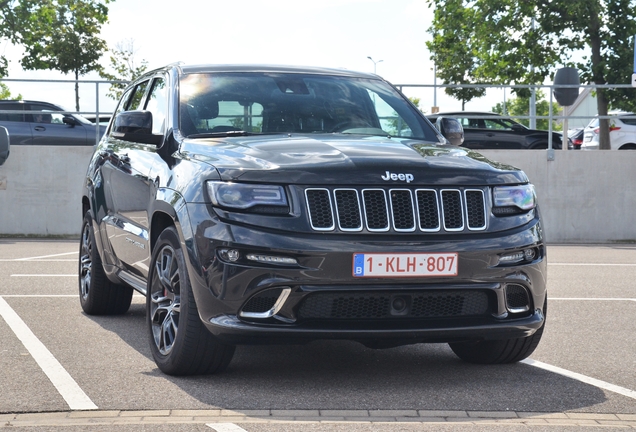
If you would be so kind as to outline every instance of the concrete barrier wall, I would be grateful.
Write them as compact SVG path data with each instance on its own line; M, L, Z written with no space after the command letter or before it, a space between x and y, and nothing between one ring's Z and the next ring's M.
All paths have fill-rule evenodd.
M547 240L554 243L564 243L636 241L636 225L634 215L636 211L636 151L556 151L555 161L547 161L546 151L493 151L482 152L488 157L523 169L535 185L540 202ZM78 237L81 226L81 191L87 165L93 151L92 147L12 146L9 160L0 169L0 235L59 236Z

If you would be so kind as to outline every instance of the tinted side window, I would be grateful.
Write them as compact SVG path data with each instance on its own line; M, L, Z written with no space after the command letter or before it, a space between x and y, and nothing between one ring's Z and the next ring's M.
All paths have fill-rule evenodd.
M0 112L0 121L6 121L25 122L26 120L24 114L14 113L4 113ZM7 103L0 105L0 110L4 111L5 110L15 110L24 111L24 103Z
M147 101L145 109L151 112L153 117L153 126L152 134L163 134L165 130L165 120L167 116L168 103L167 102L167 94L165 82L163 78L156 78L153 82L152 88Z
M31 116L31 121L37 123L44 123L63 124L64 115L58 112L53 111L51 107L47 105L31 104L30 103L29 110L34 111L41 111L41 113L32 113L28 116Z
M622 117L624 118L620 118L621 121L627 125L632 125L632 126L636 125L636 118L626 118Z
M132 96L129 101L128 106L124 107L126 111L133 110L138 110L142 109L141 107L141 103L149 83L149 81L145 81L135 86Z

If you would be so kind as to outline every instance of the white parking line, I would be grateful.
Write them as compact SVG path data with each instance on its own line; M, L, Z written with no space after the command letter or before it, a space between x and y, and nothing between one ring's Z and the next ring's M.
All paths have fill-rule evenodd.
M0 262L54 262L78 262L77 258L73 259L0 259Z
M591 385L605 390L620 394L629 398L636 399L636 391L622 387L600 380L593 378L574 372L534 360L530 359L521 360L522 363L542 369L554 373Z
M47 255L43 256L31 257L15 259L14 261L25 261L41 259L56 257L68 255L76 255L80 252L77 251L72 252L62 253L57 254Z
M55 387L66 402L71 410L96 410L98 408L84 392L70 375L50 352L46 347L34 334L24 322L2 297L0 297L0 315L5 321Z
M635 301L636 303L636 298L555 298L549 297L548 300L554 300L559 301L557 300L570 301Z
M548 265L553 266L607 266L628 267L636 267L636 264L624 263L554 263L548 262Z
M211 423L205 425L213 429L218 432L247 432L246 430L232 423Z
M77 274L12 274L9 276L14 277L76 277L79 275Z

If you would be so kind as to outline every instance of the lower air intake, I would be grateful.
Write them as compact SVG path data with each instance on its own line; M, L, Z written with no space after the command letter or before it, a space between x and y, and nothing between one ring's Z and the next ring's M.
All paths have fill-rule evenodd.
M484 316L490 312L487 292L472 290L441 290L437 291L396 293L379 292L375 293L315 293L310 295L301 303L298 314L298 319L330 319L355 320L409 318L413 319L436 318L450 318Z

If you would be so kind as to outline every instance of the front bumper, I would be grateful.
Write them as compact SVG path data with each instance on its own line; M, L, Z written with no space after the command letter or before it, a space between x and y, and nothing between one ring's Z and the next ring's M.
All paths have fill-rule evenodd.
M456 341L516 338L530 336L543 325L545 319L543 310L546 298L546 255L538 213L534 219L522 227L504 232L436 236L418 235L372 235L308 234L266 231L210 219L210 214L204 205L188 205L193 237L185 240L191 283L202 322L219 339L231 344L282 343L302 343L319 339L343 339L359 341L368 345L388 346L422 342L452 342ZM458 275L453 277L379 278L357 278L353 276L353 253L425 253L458 252ZM529 248L538 252L532 261L516 264L500 264L499 256ZM296 259L298 265L251 262L243 259L248 253ZM236 251L239 258L232 262L225 253L230 250Z

